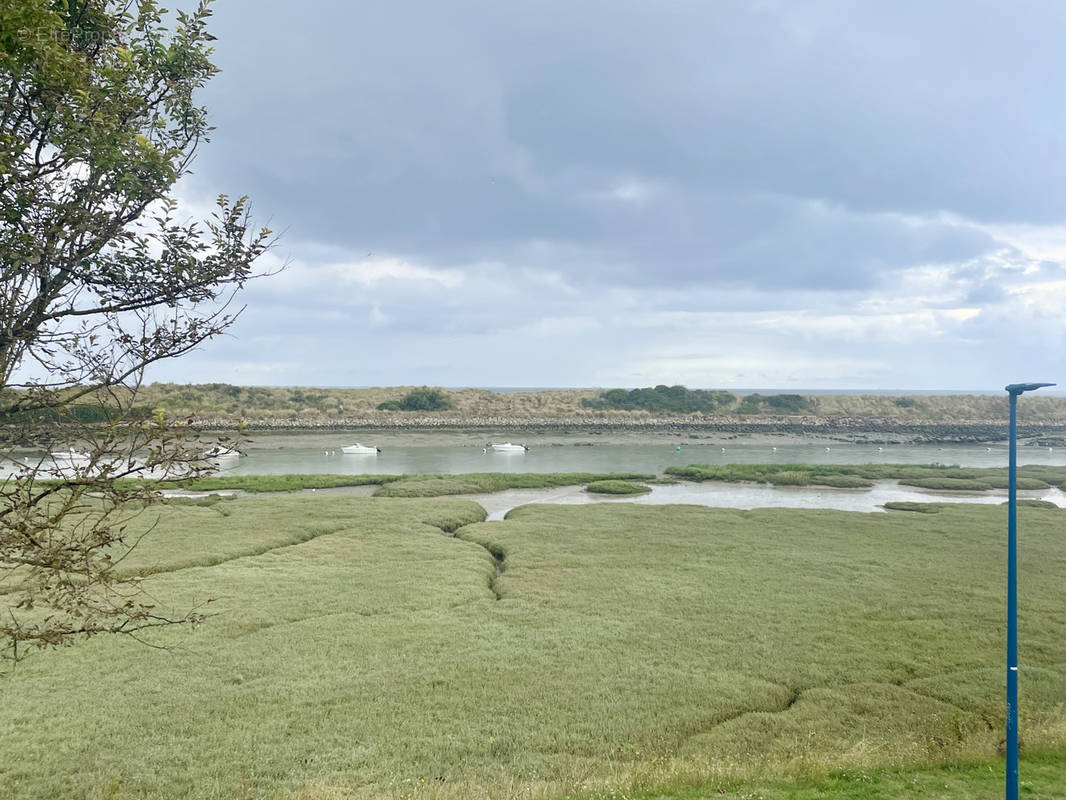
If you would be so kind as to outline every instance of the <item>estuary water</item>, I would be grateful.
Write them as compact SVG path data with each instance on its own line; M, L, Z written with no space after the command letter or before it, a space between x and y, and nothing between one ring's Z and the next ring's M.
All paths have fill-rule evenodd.
M530 446L526 452L495 452L481 435L466 433L447 434L383 433L375 436L362 432L255 433L241 448L245 455L223 475L283 474L449 474L483 472L559 472L663 474L668 466L697 464L764 463L855 464L876 463L956 465L970 467L1006 467L1009 455L1005 443L986 445L863 444L799 442L780 437L707 443L663 436L633 443L615 436L599 441L590 435L544 437L530 440L512 439ZM649 494L620 498L589 494L580 486L533 490L515 490L469 497L484 506L491 519L501 519L512 508L530 502L571 504L601 502L633 502L641 504L690 504L747 509L764 507L813 508L879 512L888 501L1004 503L1007 492L940 492L899 485L896 481L882 481L870 489L838 489L823 487L775 487L765 484L718 483L655 485ZM1019 464L1066 465L1066 448L1020 446ZM1020 492L1018 496L1044 500L1066 508L1066 495L1059 488ZM382 448L376 455L346 455L340 448L357 442ZM334 490L352 494L371 494L372 486ZM0 479L9 468L0 464Z
M378 455L348 455L341 452L342 446L356 442L352 434L315 432L297 435L257 434L241 449L247 454L228 474L330 473L335 474L450 474L480 472L582 472L597 473L626 472L662 474L668 466L698 464L761 463L862 464L866 463L939 464L979 467L1005 467L1008 462L1007 445L885 445L830 443L748 443L744 441L696 445L682 439L643 443L592 442L585 439L569 443L526 441L530 449L525 452L495 452L483 441L457 434L452 442L439 435L425 441L411 440L395 434L387 438L365 436L359 443L380 447ZM1019 447L1019 464L1066 465L1066 448Z
M244 449L247 454L229 474L333 473L338 474L449 474L479 472L565 472L662 474L669 465L760 463L862 464L866 463L939 464L979 467L1005 467L1008 462L1007 445L896 445L738 441L694 444L682 439L638 443L596 442L581 437L573 441L528 441L528 452L494 452L487 442L470 435L420 437L395 434L375 438L360 433L359 443L381 447L377 455L342 455L341 447L356 440L351 434L317 433L298 434L257 434ZM655 485L649 494L621 498L592 495L579 486L503 492L468 496L486 508L490 520L502 519L511 508L528 503L578 504L608 502L633 502L641 504L690 504L747 509L766 507L833 509L882 513L888 501L1004 503L1007 492L936 492L884 481L869 489L838 489L823 487L774 487L763 484L718 483ZM1066 448L1019 447L1019 464L1066 465ZM1056 489L1019 492L1019 496L1049 501L1066 508L1066 493ZM371 493L369 487L361 487L356 493Z

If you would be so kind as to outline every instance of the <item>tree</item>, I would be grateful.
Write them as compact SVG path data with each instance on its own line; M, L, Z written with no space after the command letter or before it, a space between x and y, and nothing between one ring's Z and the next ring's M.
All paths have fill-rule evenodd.
M169 619L139 593L136 578L122 572L122 556L137 543L125 540L128 517L159 499L162 485L207 469L198 433L136 403L146 366L180 356L227 329L239 313L232 305L234 293L255 276L253 263L269 246L270 231L251 228L246 200L220 196L214 216L202 221L181 219L171 191L210 132L205 109L195 104L194 93L214 74L207 2L171 18L151 0L8 0L0 6L0 467L0 606L0 656L18 661L30 647L57 645L102 632L134 633L147 627L197 621L196 613Z
M401 401L385 401L377 406L377 410L406 411L428 411L449 410L454 408L454 403L451 397L444 391L437 389L431 389L427 387L422 387L410 391Z

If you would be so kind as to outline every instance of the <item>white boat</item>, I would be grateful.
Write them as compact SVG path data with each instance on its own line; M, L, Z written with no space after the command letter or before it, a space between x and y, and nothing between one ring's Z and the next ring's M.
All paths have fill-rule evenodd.
M526 452L529 448L521 444L513 444L508 442L500 444L494 443L491 446L494 452Z
M204 456L216 469L229 469L237 466L241 455L239 451L233 449L216 446L205 451Z
M48 453L53 462L57 473L71 472L80 468L85 468L89 464L91 459L89 455L72 449L65 451L55 451Z
M83 465L88 463L90 459L90 455L70 449L65 451L54 451L49 453L50 457L57 462L63 462L79 464Z
M340 451L344 454L376 455L380 452L380 448L362 445L357 443L351 445L342 447Z

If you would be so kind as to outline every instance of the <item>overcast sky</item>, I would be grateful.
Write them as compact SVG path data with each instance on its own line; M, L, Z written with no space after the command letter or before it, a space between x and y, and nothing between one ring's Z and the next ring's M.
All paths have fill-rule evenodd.
M201 94L217 128L179 192L191 209L204 208L218 192L251 195L257 219L284 234L264 266L288 262L286 270L245 290L246 310L231 335L150 374L156 380L284 385L643 386L661 383L723 388L992 389L1021 380L1066 380L1066 5L1060 2L717 2L702 0L293 2L218 0L213 23L220 73Z

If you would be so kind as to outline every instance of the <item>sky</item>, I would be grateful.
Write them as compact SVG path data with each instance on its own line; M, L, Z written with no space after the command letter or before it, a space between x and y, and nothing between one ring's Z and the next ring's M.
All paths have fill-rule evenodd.
M896 2L648 0L303 2L218 0L211 26L220 72L200 94L216 129L177 191L189 213L204 213L218 193L250 196L256 219L282 235L261 266L281 273L252 282L240 296L247 308L229 334L148 374L154 380L314 386L436 385L443 386L634 387L677 383L700 388L855 389L996 389L1015 381L1066 381L1066 6L1060 2Z

